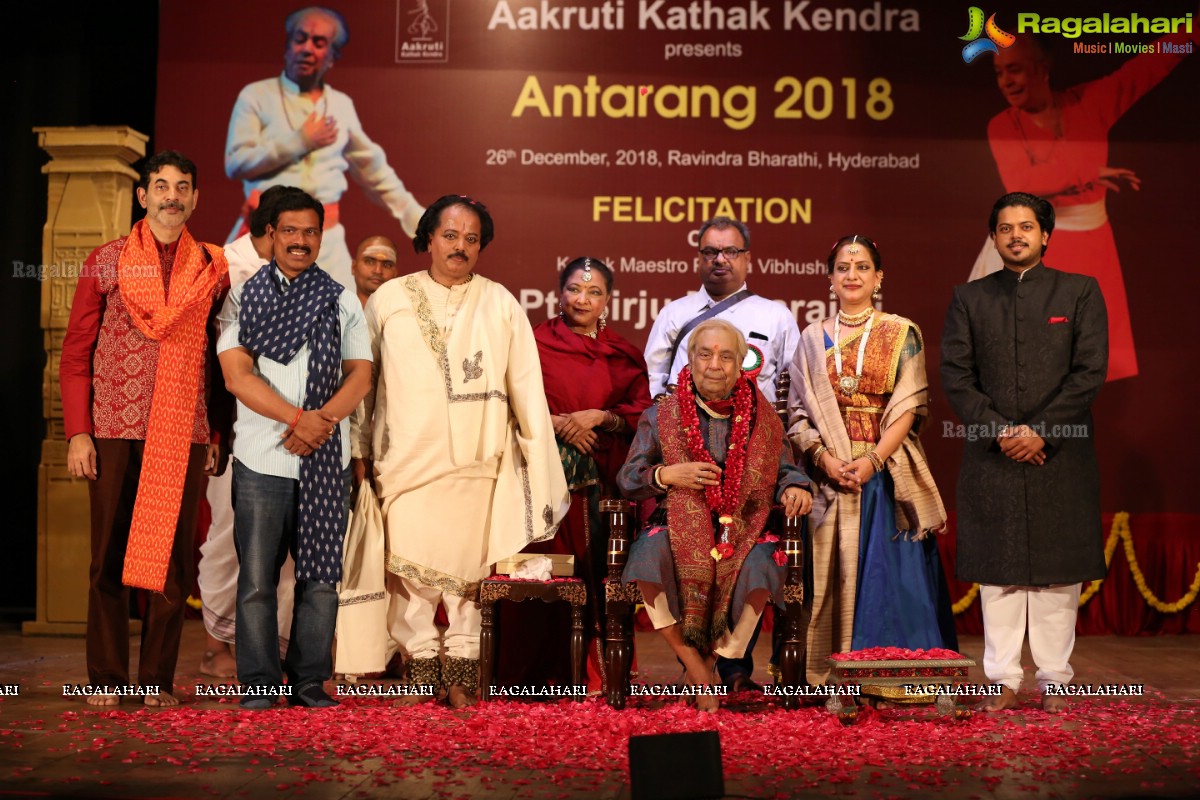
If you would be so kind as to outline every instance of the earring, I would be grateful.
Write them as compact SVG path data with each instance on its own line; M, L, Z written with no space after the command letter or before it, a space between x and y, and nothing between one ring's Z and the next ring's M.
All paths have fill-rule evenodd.
M872 298L877 299L881 296L881 288L882 282L877 284L872 293Z
M598 322L598 330L605 330L607 323L608 311L607 306L600 316Z

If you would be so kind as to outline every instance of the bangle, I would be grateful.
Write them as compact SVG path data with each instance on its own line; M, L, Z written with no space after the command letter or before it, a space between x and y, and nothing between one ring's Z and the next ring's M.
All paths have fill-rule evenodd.
M287 428L294 429L298 423L302 415L304 410L302 406L298 408L295 416Z
M659 473L664 467L660 465L653 470L652 477L653 483L661 490L665 491L669 488L662 483L659 477Z
M876 473L881 473L884 469L884 461L875 450L870 450L865 455L871 463Z
M812 454L812 460L815 467L820 468L820 458L827 452L829 452L829 448L822 444L815 449Z

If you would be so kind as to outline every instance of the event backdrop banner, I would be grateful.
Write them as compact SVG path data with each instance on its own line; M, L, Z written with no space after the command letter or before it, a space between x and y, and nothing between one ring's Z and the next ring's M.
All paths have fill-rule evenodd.
M858 231L878 240L887 277L881 308L913 318L924 330L935 400L923 441L950 506L963 434L940 393L936 372L942 323L953 285L990 268L986 221L993 200L1009 189L1047 195L1063 218L1045 262L1100 278L1113 322L1114 369L1096 407L1106 510L1191 511L1190 453L1168 456L1194 429L1183 404L1198 393L1189 307L1200 287L1194 263L1200 120L1197 110L1196 6L1185 2L1006 2L988 7L959 3L803 0L580 0L408 0L335 2L349 36L325 80L331 91L309 103L284 76L287 17L299 4L266 0L252 4L218 2L162 4L155 149L177 148L197 161L202 196L191 228L204 239L226 242L252 193L275 183L298 184L335 208L349 250L364 236L383 233L400 241L402 274L428 265L410 249L399 221L446 193L465 193L487 204L496 219L496 240L480 258L478 271L507 285L537 324L556 312L558 270L575 256L600 257L616 271L610 319L616 330L641 346L662 305L698 288L697 229L711 215L732 215L751 227L751 290L789 306L803 327L832 313L824 259L837 237ZM1030 106L1046 73L1056 93L1049 113ZM309 145L327 119L330 145Z

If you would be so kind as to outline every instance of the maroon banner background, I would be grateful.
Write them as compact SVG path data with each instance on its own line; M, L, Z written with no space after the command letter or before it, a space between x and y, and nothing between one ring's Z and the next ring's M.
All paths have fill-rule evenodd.
M621 30L515 30L503 22L505 8L518 23L544 6L527 0L334 2L347 21L351 38L327 82L352 97L365 131L388 153L388 161L423 205L448 192L471 194L490 206L496 221L497 239L481 257L479 271L504 283L525 305L534 323L548 317L560 263L578 255L601 256L617 267L613 315L616 331L643 345L657 307L698 287L693 233L715 206L683 220L624 221L594 210L604 197L642 198L648 209L657 197L777 198L804 211L780 222L741 214L753 232L751 289L795 308L801 328L829 313L830 296L822 262L831 243L845 232L863 232L879 240L887 277L882 308L913 318L924 330L935 400L923 440L948 506L952 508L961 441L942 434L944 422L957 422L941 395L937 372L942 322L953 284L964 282L984 240L990 204L1004 191L986 139L987 122L1006 107L987 55L968 65L961 58L968 3L694 3L702 24L705 7L757 9L770 30L640 29L640 10L649 7L665 23L690 7L684 0L579 2L572 9L623 8ZM1111 131L1109 165L1135 170L1143 188L1108 194L1108 206L1127 287L1141 374L1106 385L1095 407L1106 511L1192 512L1197 437L1190 409L1198 387L1190 316L1198 288L1195 233L1200 121L1195 100L1200 66L1194 54L1130 110ZM223 242L242 204L241 184L224 177L223 153L230 112L242 86L282 72L285 16L298 4L267 0L250 5L224 2L162 4L155 147L179 149L197 161L202 199L191 227L200 238ZM601 88L624 84L649 108L645 117L545 117L529 106L513 115L528 81L535 79L553 108L555 84L585 85L591 75ZM1056 89L1109 75L1132 56L1072 53L1072 41L1150 42L1154 34L1085 35L1075 40L1048 35ZM983 8L1012 33L1018 11L1057 16L1129 15L1182 16L1197 10L1187 2L1138 3L1032 2ZM655 112L653 100L672 86L713 86L733 103L734 113L670 119ZM368 233L404 237L397 223L352 181L340 204L350 246ZM445 63L397 63L397 53L421 5L427 6L446 57ZM597 167L521 164L523 150L545 153L585 151L607 160ZM838 169L837 154L916 158L916 168ZM742 166L668 163L672 150L688 154L739 154ZM751 152L813 155L809 166L749 166ZM668 46L709 44L739 56L666 58ZM871 81L889 82L890 115L878 100L868 109ZM740 115L739 87L755 87L754 119ZM636 272L637 262L677 262L678 273ZM427 260L402 247L401 274L426 267ZM893 12L890 30L863 30ZM781 104L803 118L776 118ZM816 28L828 12L831 30ZM786 104L798 84L799 102Z

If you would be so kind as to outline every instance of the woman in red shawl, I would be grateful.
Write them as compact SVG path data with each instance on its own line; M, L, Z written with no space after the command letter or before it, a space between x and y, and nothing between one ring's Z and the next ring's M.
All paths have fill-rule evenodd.
M589 694L601 692L603 683L603 584L608 528L597 507L602 494L616 497L615 478L626 458L640 416L651 404L646 365L640 350L604 326L612 287L612 270L598 258L576 258L560 273L560 315L535 327L545 390L573 503L554 540L526 547L525 552L574 554L576 576L585 579L588 593L585 626ZM501 605L501 627L517 634L504 638L498 660L498 685L570 684L569 651L569 612L564 604L523 603Z

